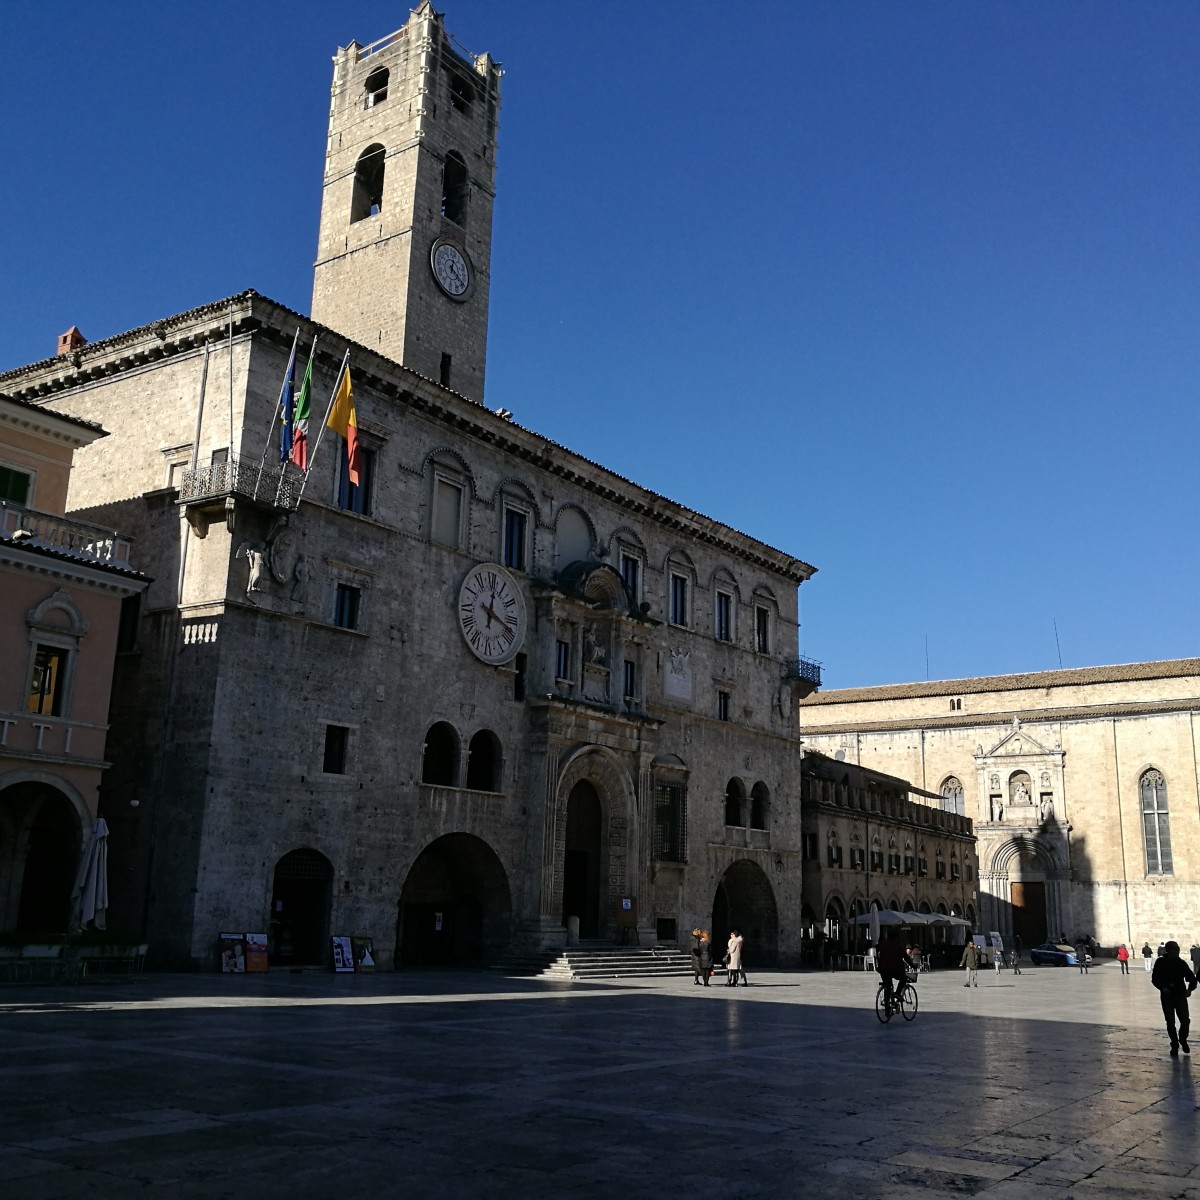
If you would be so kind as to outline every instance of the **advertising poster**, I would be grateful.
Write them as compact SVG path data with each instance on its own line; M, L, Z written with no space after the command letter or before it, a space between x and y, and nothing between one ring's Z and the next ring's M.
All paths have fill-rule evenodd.
M244 934L240 933L220 933L218 937L219 941L219 957L221 973L245 973L246 968Z
M246 933L245 938L245 972L250 973L265 973L268 968L268 936L264 933Z
M343 935L336 935L331 938L333 961L333 970L337 973L353 973L355 969L353 955L351 937Z
M352 938L353 958L355 971L361 973L375 971L375 962L372 936L357 935Z

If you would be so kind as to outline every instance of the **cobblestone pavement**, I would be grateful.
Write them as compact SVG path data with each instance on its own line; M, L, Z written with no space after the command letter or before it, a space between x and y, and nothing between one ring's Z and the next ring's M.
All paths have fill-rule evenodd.
M1197 1067L1187 1058L1169 1059L1156 996L1140 968L1127 978L1107 963L1084 978L1075 969L1028 969L1019 977L981 972L979 988L963 989L961 972L921 976L919 1017L882 1026L873 1015L874 979L866 974L760 973L747 989L696 988L689 979L572 985L507 980L482 973L428 972L379 975L168 976L67 988L0 987L0 1194L7 1200L143 1195L270 1198L587 1196L838 1197L1200 1197Z

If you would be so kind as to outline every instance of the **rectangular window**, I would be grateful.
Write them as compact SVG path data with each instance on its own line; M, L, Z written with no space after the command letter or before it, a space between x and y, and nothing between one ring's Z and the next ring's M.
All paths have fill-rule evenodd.
M950 866L950 877L951 881L956 881L960 879L960 871L958 862L952 859Z
M36 649L29 690L28 711L36 714L62 716L63 693L66 680L67 650L39 644Z
M871 854L871 871L882 872L884 868L884 855L882 850L873 850Z
M32 478L30 474L15 468L0 466L0 500L23 508L28 502Z
M621 558L621 575L632 602L637 603L640 599L640 560L634 555L622 553Z
M717 694L717 717L719 721L731 721L731 693L720 689Z
M341 509L363 515L371 515L371 498L375 459L375 451L359 446L359 481L357 485L351 483L349 476L349 462L347 444L342 441L339 470L337 503Z
M928 862L927 857L921 856L918 860L918 875L925 878L928 874Z
M190 469L190 460L183 460L170 463L168 469L168 487L179 490L184 472Z
M718 641L730 642L733 638L732 622L733 608L733 598L731 594L724 592L717 592L716 597L715 622L715 636Z
M448 353L443 352L441 355L439 373L439 381L442 386L449 388L451 381L452 356Z
M832 867L840 867L842 862L842 852L840 846L835 843L829 843L827 850L828 865Z
M939 859L936 861L935 874L936 879L941 880L945 879L945 864L943 860Z
M669 618L671 624L679 626L686 626L688 622L688 579L684 576L672 573L670 577L670 595Z
M888 872L892 874L900 874L901 856L897 853L889 853L888 858Z
M463 490L459 485L444 479L438 478L435 485L434 512L432 535L434 541L450 547L458 547L460 542Z
M755 606L755 647L757 652L761 654L767 654L771 653L770 640L770 610L763 606Z
M123 598L120 611L118 628L117 649L120 653L134 650L136 645L141 603L141 593Z
M804 859L808 861L815 861L818 856L818 850L817 835L814 833L802 833L802 851Z
M335 601L334 624L341 628L353 630L358 629L361 591L358 587L346 584L338 584L336 588Z
M683 784L658 782L655 787L654 856L656 861L683 863L687 862L686 847L686 792Z
M349 728L331 724L326 726L323 762L323 771L327 774L346 774L346 769Z
M860 847L851 847L850 854L850 862L851 868L860 870L864 869L865 863L865 850Z
M504 508L504 519L503 564L507 567L523 571L526 566L527 540L527 513L516 509Z
M556 679L565 680L570 680L570 644L562 640L556 640L555 671Z
M623 665L623 694L626 699L636 699L638 695L637 684L637 673L635 661L626 659Z
M904 860L904 873L908 875L914 874L915 870L915 858L911 855L905 855Z

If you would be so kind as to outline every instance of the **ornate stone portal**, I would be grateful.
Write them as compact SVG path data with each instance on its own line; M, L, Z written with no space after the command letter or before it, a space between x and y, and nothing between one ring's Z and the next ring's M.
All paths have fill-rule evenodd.
M1045 940L1058 941L1063 935L1076 936L1070 902L1070 831L1063 801L1064 751L1036 740L1014 717L1010 731L988 751L979 746L975 759L980 797L979 811L988 815L977 827L980 881L981 918L984 929L999 931L1007 940L1019 933L1026 948Z

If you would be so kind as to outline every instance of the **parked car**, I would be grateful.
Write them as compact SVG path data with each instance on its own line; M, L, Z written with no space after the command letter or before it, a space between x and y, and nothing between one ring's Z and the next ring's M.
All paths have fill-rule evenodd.
M1034 966L1048 965L1059 966L1077 966L1078 962L1075 949L1069 945L1052 943L1047 942L1029 951L1031 960Z

